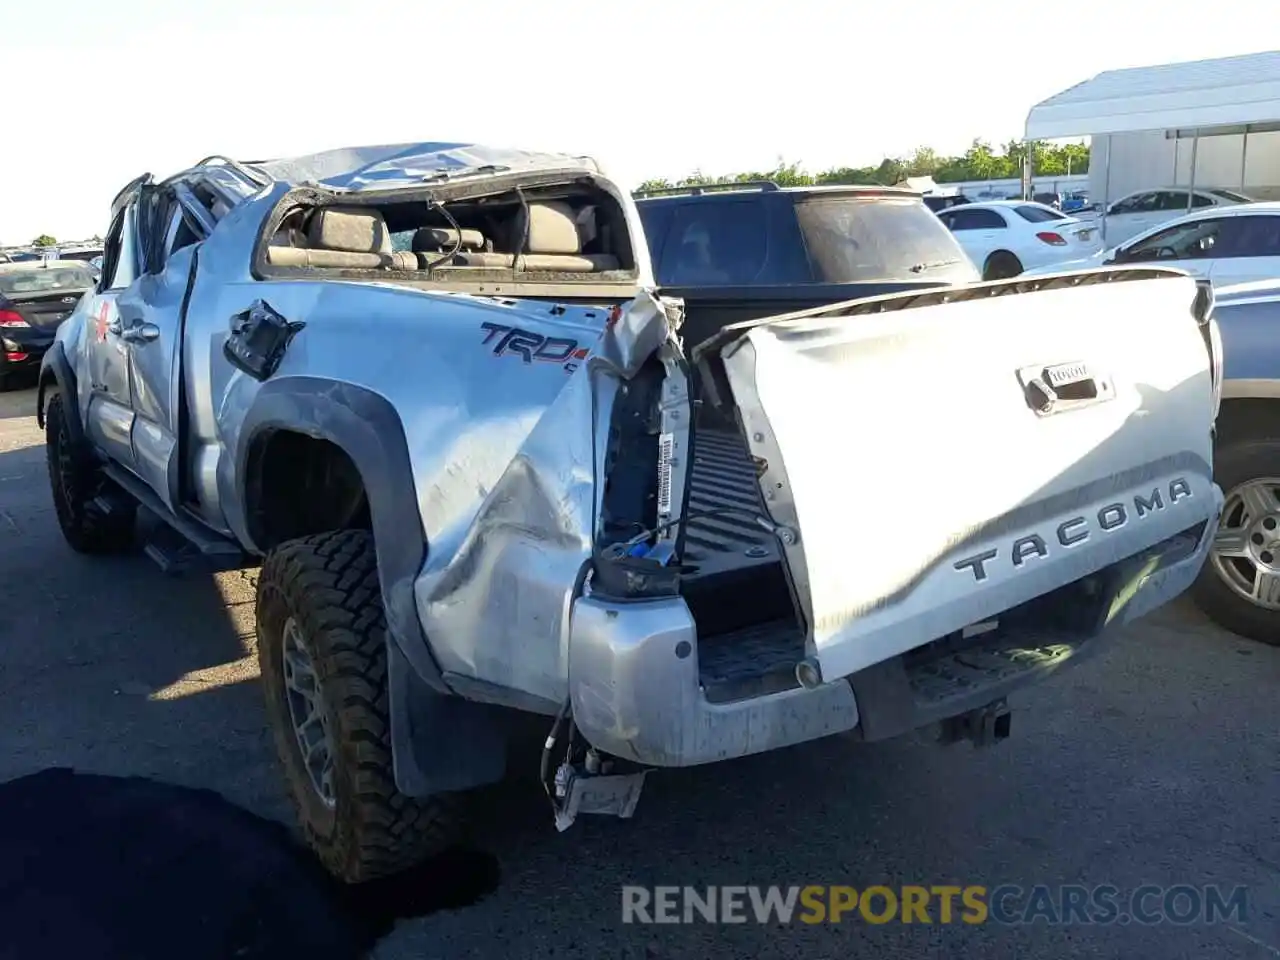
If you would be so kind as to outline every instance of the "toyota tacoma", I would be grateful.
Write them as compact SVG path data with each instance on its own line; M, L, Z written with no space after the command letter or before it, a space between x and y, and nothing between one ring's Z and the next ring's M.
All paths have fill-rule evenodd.
M452 841L473 788L502 779L515 718L544 724L531 754L559 829L585 813L630 816L652 770L721 761L838 734L871 742L928 726L947 741L993 742L1009 734L1008 694L1106 643L1116 630L1182 592L1202 569L1223 500L1211 477L1211 437L1220 387L1209 292L1176 270L1102 269L1079 275L908 290L721 326L686 350L680 301L657 293L635 202L590 159L432 142L344 150L253 164L213 156L161 182L144 174L114 198L101 278L62 325L43 362L38 398L56 517L71 548L99 555L140 546L165 569L259 567L256 603L259 661L269 720L304 834L331 872L353 883L394 872Z

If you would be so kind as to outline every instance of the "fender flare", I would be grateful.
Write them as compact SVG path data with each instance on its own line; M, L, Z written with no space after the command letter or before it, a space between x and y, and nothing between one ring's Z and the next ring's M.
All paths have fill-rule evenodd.
M496 708L462 699L452 693L444 682L417 614L414 585L428 552L403 423L395 408L382 396L353 384L305 376L269 380L261 386L242 422L234 455L240 504L246 504L252 457L259 441L281 429L332 442L350 457L363 481L369 506L388 631L388 694L395 779L400 792L417 797L500 781L505 772L506 735ZM246 511L241 518L251 542L253 537Z
M61 341L56 340L47 350L42 360L38 383L36 417L38 425L42 430L46 427L45 400L50 381L55 383L58 391L69 401L64 403L63 408L73 443L79 445L86 441L78 403L77 381Z

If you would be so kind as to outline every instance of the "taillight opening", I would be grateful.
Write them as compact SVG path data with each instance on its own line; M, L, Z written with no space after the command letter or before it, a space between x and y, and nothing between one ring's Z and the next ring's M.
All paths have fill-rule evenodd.
M1223 390L1224 370L1223 348L1219 326L1215 316L1215 299L1212 285L1209 280L1197 279L1196 284L1196 291L1191 310L1194 319L1201 331L1209 356L1212 399L1212 417L1215 422L1220 411Z
M1215 422L1220 411L1224 382L1224 365L1223 350L1219 326L1215 317L1211 313L1204 328L1207 332L1211 367L1211 384L1213 404L1213 417Z
M1036 233L1036 237L1044 243L1055 246L1062 246L1068 243L1059 233L1048 231Z
M8 310L0 310L0 328L14 328L27 327L28 323L21 315L14 311Z

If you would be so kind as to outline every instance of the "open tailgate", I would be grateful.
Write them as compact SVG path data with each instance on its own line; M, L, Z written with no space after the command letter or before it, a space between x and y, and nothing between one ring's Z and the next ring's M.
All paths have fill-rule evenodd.
M940 292L883 297L729 329L699 354L718 358L752 453L762 464L761 483L809 629L809 646L826 680L833 680L934 640L1044 594L1214 519L1219 496L1211 480L1211 429L1215 412L1209 350L1196 317L1197 283L1185 275L1147 270L983 284Z

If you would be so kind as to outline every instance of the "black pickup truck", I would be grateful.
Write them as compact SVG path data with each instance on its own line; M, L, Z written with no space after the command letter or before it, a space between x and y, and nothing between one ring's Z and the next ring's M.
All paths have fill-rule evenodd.
M981 276L948 230L917 194L900 188L861 186L784 187L765 181L666 189L639 194L636 198L657 280L663 293L684 299L687 311L682 329L688 351L729 324L908 289L978 281Z

